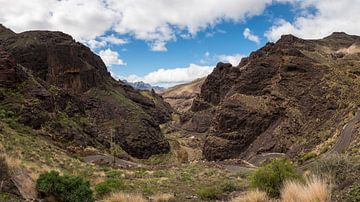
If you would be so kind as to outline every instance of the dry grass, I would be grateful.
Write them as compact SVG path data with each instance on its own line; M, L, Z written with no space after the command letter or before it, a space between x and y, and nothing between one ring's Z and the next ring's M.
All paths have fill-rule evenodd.
M151 201L158 202L167 202L173 199L174 199L174 195L173 194L165 193L158 193L154 195L155 196L150 197Z
M304 202L302 201L311 202L327 202L331 200L331 192L330 187L326 182L326 181L321 179L318 177L313 176L307 179L305 184L299 182L293 181L291 181L285 182L284 187L281 192L281 198L283 202Z
M107 197L104 199L100 201L103 202L146 202L146 200L141 195L137 194L129 194L120 192L116 192L111 194Z
M230 202L266 202L270 201L270 200L265 192L259 191L260 190L256 190L254 191L250 191L245 193L245 195L239 196L231 200L233 201Z
M181 150L177 150L176 153L177 159L179 163L188 163L189 159L189 155L187 151L184 149L179 149Z
M5 154L2 154L1 153L0 158L4 159L5 162L7 166L10 173L15 170L19 168L21 163L20 160L13 158Z

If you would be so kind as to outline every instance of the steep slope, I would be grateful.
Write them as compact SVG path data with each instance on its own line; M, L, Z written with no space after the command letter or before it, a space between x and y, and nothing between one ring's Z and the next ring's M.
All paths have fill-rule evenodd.
M193 101L195 98L200 92L201 87L206 78L204 77L205 78L200 78L193 81L189 83L177 85L173 87L167 89L160 93L166 102L167 102L175 109L180 112L184 112L189 110L191 106Z
M194 100L192 107L193 117L188 118L188 122L198 123L196 120L208 120L207 129L210 134L204 143L203 154L209 160L213 160L239 157L248 159L260 153L271 152L285 153L294 158L300 158L316 148L325 151L334 143L342 128L355 114L359 103L360 77L360 37L348 35L344 33L335 33L321 40L303 40L290 35L282 36L278 42L266 44L263 48L251 53L249 57L242 59L239 65L235 67L230 64L219 63L213 72L207 78L202 86L200 95Z
M72 39L72 37L60 32L38 31L30 31L17 34L0 25L0 46L1 52L0 71L1 93L0 106L3 111L14 115L14 119L20 123L38 130L42 130L56 141L60 141L64 147L81 149L87 146L102 148L108 148L110 145L111 133L115 142L131 155L140 158L146 158L152 155L169 151L169 144L164 138L160 131L159 124L164 123L170 120L171 108L167 105L155 94L150 95L154 97L143 96L140 92L121 82L112 79L100 57L91 52L90 49Z

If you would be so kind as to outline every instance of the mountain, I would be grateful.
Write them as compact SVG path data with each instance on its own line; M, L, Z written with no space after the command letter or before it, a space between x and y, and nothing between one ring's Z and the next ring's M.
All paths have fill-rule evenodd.
M205 80L206 78L205 76L204 78L200 78L193 81L189 83L177 85L175 86L162 91L160 94L164 99L167 102L175 109L180 112L184 112L190 109L192 103L194 99L200 92L201 86Z
M268 43L257 51L251 53L249 57L243 58L237 67L230 64L219 63L214 70L206 79L202 85L200 93L193 102L190 111L183 116L185 129L197 132L208 132L203 148L203 156L209 160L218 160L234 158L250 159L260 153L282 153L294 159L301 159L309 153L320 153L326 151L334 145L336 141L343 137L342 130L357 113L360 102L360 52L360 37L337 32L320 40L304 40L291 35L284 35L275 43ZM359 135L351 137L344 139L341 150L351 152L353 148L359 148ZM358 129L354 127L350 130L359 133Z
M29 31L21 33L15 33L0 24L0 110L6 117L11 115L12 119L25 126L41 131L63 147L82 149L89 146L101 149L109 149L112 135L115 143L132 156L139 158L147 158L153 154L166 153L170 148L169 144L164 138L158 125L170 121L172 110L170 106L154 93L143 94L120 81L113 80L102 60L87 47L76 41L70 36L61 32L39 31Z
M165 90L165 88L158 86L152 86L152 85L141 81L137 82L128 82L127 80L123 80L123 82L131 86L136 89L141 90L154 90L155 92L159 92Z

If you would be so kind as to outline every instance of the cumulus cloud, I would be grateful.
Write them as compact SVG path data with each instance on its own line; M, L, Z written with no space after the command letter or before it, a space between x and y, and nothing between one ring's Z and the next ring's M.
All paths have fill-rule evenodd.
M284 34L292 34L301 38L314 39L324 37L336 31L343 31L352 34L360 35L360 17L359 13L360 9L360 2L356 0L341 0L343 1L333 0L324 1L316 0L306 0L302 1L296 0L281 0L289 2L295 5L300 5L299 7L306 11L310 8L314 9L315 7L316 12L302 12L303 14L295 18L294 22L290 22L283 19L278 19L270 29L264 35L271 41L276 41Z
M18 0L14 1L0 0L0 22L12 29L18 32L36 29L45 30L59 30L70 34L78 40L82 42L88 42L94 47L104 47L104 42L96 40L110 30L120 34L126 34L138 39L146 41L152 50L157 51L165 51L167 42L175 40L177 37L188 36L194 36L199 31L208 27L212 27L222 21L233 21L238 22L242 21L248 17L261 14L265 8L273 0L191 0L187 1L179 0L120 0L46 0ZM121 43L121 41L117 40L115 42Z
M177 84L189 82L194 80L198 78L204 77L211 73L213 69L213 67L207 66L201 66L194 64L190 64L189 66L184 68L166 69L159 69L144 76L141 76L133 75L123 78L124 79L131 82L135 82L142 81L153 85L157 85L161 86L166 87L172 86Z
M233 65L233 66L237 66L240 63L241 59L245 56L240 54L236 54L234 55L219 55L218 58L221 62L229 63Z
M101 0L68 0L64 1L52 0L34 0L30 1L26 0L9 1L5 0L0 0L0 22L17 32L29 30L59 30L70 34L79 41L84 41L93 39L104 34L112 25L118 14L107 7L105 2Z
M260 42L260 41L259 37L253 34L249 28L245 28L244 32L243 33L244 38L254 42L257 44L261 43Z
M101 41L102 41L113 44L119 45L123 45L127 43L128 43L128 41L124 39L116 37L116 35L115 37L113 33L112 35L101 37L100 36Z
M101 50L99 53L99 55L102 59L106 65L106 66L111 67L113 65L126 65L126 63L121 59L120 58L118 53L109 49L105 49L107 50Z

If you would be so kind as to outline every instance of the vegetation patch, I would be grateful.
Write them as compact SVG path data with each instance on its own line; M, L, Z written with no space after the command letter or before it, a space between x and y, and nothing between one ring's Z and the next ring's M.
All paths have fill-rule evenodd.
M58 172L54 171L50 171L42 174L39 177L36 184L36 188L41 198L48 197L54 197L56 200L66 202L74 202L78 201L89 202L94 202L93 193L90 187L90 183L78 176L72 176L66 175L60 176Z
M268 196L274 197L278 197L280 194L280 190L285 180L296 180L301 179L301 175L297 173L296 169L292 162L284 158L280 158L274 160L270 163L259 168L250 175L249 178L250 183L253 188L257 188L262 191L264 191L270 195Z
M105 195L115 191L118 191L126 189L126 187L123 181L119 179L109 179L105 181L96 185L95 187L96 193L98 197L102 197Z

